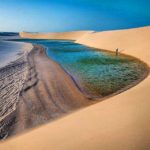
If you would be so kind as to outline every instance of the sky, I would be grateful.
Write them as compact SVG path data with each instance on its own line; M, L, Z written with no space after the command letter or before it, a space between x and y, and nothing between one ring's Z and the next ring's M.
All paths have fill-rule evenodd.
M94 31L110 30L137 27L150 25L150 0L0 0L0 32L18 32L22 31L37 32L59 32L77 30L96 30Z

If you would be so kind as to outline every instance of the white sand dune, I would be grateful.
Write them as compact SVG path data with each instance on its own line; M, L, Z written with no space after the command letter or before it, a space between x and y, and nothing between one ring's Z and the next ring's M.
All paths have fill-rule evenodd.
M146 150L150 149L150 81L150 75L146 79L136 86L120 94L101 102L91 106L83 109L65 117L54 122L40 127L24 134L11 139L0 144L0 149L5 150L46 150L50 149L55 150ZM94 33L90 33L85 36L80 38L76 42L84 44L93 47L111 50L115 50L116 48L123 49L122 52L139 58L145 62L150 66L150 27L145 27L141 28L131 29L125 30L111 31Z
M115 51L117 47L122 53L123 53L131 55L136 57L139 58L147 63L150 63L150 26L145 27L131 29L121 30L110 31L98 32L94 32L86 35L86 36L80 38L75 42L80 43L89 46L97 48Z

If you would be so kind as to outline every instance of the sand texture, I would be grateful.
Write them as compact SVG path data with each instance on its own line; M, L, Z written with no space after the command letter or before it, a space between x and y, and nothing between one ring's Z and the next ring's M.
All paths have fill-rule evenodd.
M58 64L51 60L47 57L43 48L39 46L35 46L34 50L29 54L28 59L28 75L20 96L16 114L16 119L9 134L11 136L25 131L25 130L47 122L52 121L57 118L65 115L75 110L89 105L95 103L95 102L87 99L80 91L76 86L69 76Z
M50 149L55 150L101 150L149 150L150 148L150 116L150 76L149 76L139 84L132 88L120 94L101 102L85 108L53 122L54 123L47 124L30 131L26 133L11 139L0 144L0 149L7 150L25 150L29 149L44 150ZM116 48L123 49L122 53L128 54L139 58L150 66L150 27L143 27L145 28L140 28L124 30L102 32L96 33L89 33L83 37L82 35L76 42L87 45L93 47L110 50L114 51Z
M0 69L0 111L0 138L6 138L8 135L9 130L11 126L14 122L15 121L17 104L19 101L19 95L22 89L24 84L26 81L26 77L28 73L28 67L27 58L29 49L32 47L31 44L25 44L23 47L28 51L21 52L23 53L19 55L18 58ZM4 44L6 45L10 42L6 42Z

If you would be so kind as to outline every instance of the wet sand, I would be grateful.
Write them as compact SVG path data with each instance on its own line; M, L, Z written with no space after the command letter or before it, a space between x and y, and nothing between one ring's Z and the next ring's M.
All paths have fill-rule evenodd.
M19 99L19 95L24 83L25 83L28 70L27 67L27 55L28 54L24 53L18 59L7 65L1 68L0 69L0 140L1 138L5 138L8 136L8 132L10 127L14 122L16 115L16 110Z
M95 103L95 102L88 99L82 94L70 77L59 65L47 57L44 48L39 46L35 46L34 50L29 54L28 59L28 64L29 68L28 76L25 83L19 99L19 103L17 107L16 118L15 122L12 127L9 135L14 135L23 131L24 132L25 130L58 118L71 112L75 110L89 105Z

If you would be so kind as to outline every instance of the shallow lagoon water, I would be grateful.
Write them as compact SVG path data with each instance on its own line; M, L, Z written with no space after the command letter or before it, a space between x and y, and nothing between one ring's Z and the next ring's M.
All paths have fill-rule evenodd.
M0 67L2 67L8 64L12 61L16 60L18 58L19 54L23 53L24 48L24 44L22 43L8 42L4 41L0 41Z
M115 54L110 52L97 50L80 44L77 44L71 41L45 40L37 40L23 39L21 40L17 40L19 41L30 42L34 44L38 44L42 45L47 48L46 52L49 57L61 65L74 79L82 91L88 95L93 97L97 97L106 96L128 87L138 80L145 74L146 69L146 65L144 64L140 61L134 58L123 55L116 56Z

